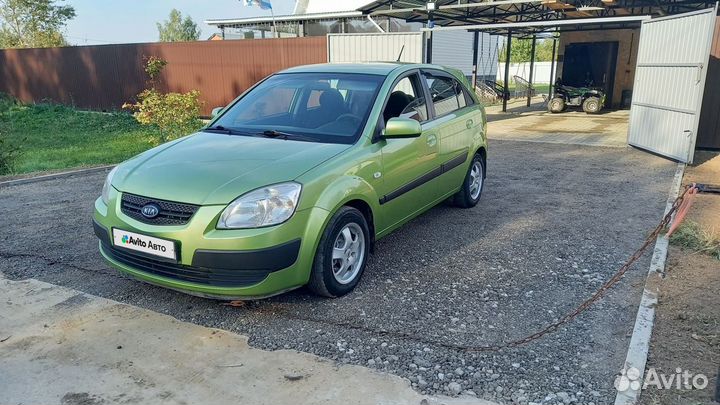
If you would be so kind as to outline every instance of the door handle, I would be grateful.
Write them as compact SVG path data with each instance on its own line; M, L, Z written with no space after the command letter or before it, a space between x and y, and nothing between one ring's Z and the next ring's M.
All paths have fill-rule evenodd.
M471 128L473 124L473 120L472 119L468 119L466 122L466 126L468 130L469 129Z
M703 64L701 63L697 65L697 69L696 84L699 84L702 80Z
M436 145L437 141L436 136L433 134L429 134L431 135L428 135L426 140L427 144L429 147L433 147Z

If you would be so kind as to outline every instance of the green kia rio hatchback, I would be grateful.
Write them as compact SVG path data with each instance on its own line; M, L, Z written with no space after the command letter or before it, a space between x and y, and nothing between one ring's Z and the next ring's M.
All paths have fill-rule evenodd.
M484 110L462 73L435 65L390 63L365 64L324 64L291 68L265 78L217 113L209 124L199 132L153 148L115 167L108 175L100 198L95 202L94 227L102 255L113 267L142 281L196 295L222 299L253 299L273 295L306 285L317 294L334 298L352 291L361 278L374 242L445 199L464 209L476 205L482 193L486 169L486 119Z

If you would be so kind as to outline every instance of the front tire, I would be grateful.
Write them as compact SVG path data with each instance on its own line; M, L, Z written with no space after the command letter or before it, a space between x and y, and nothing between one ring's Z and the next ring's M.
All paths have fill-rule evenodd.
M600 102L600 98L591 96L585 99L582 105L583 111L589 114L595 114L599 113L602 107L602 103Z
M308 286L311 291L318 295L326 297L339 297L352 291L358 283L364 271L368 257L371 238L367 221L362 213L357 209L345 206L340 209L331 219L323 233L316 252Z
M470 208L475 206L480 199L484 185L486 163L481 154L475 154L469 168L464 180L460 191L453 196L453 204L462 208Z

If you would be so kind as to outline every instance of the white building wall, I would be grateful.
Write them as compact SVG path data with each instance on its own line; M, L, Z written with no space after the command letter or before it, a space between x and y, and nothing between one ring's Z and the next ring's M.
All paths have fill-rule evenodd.
M457 31L441 31L433 32L432 41L432 63L455 68L460 70L467 76L471 76L473 64L472 58L473 54L473 40L474 36L472 32L459 30ZM497 37L484 33L480 33L478 48L478 69L477 73L480 80L484 77L495 76L497 69Z
M294 14L301 14L324 13L356 10L361 7L372 2L368 0L298 0L295 7Z

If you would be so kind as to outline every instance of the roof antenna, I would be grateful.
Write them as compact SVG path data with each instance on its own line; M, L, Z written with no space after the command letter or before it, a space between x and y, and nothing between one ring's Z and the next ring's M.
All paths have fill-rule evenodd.
M404 50L405 45L402 45L401 49L398 56L396 60L396 62L400 62L401 57Z

